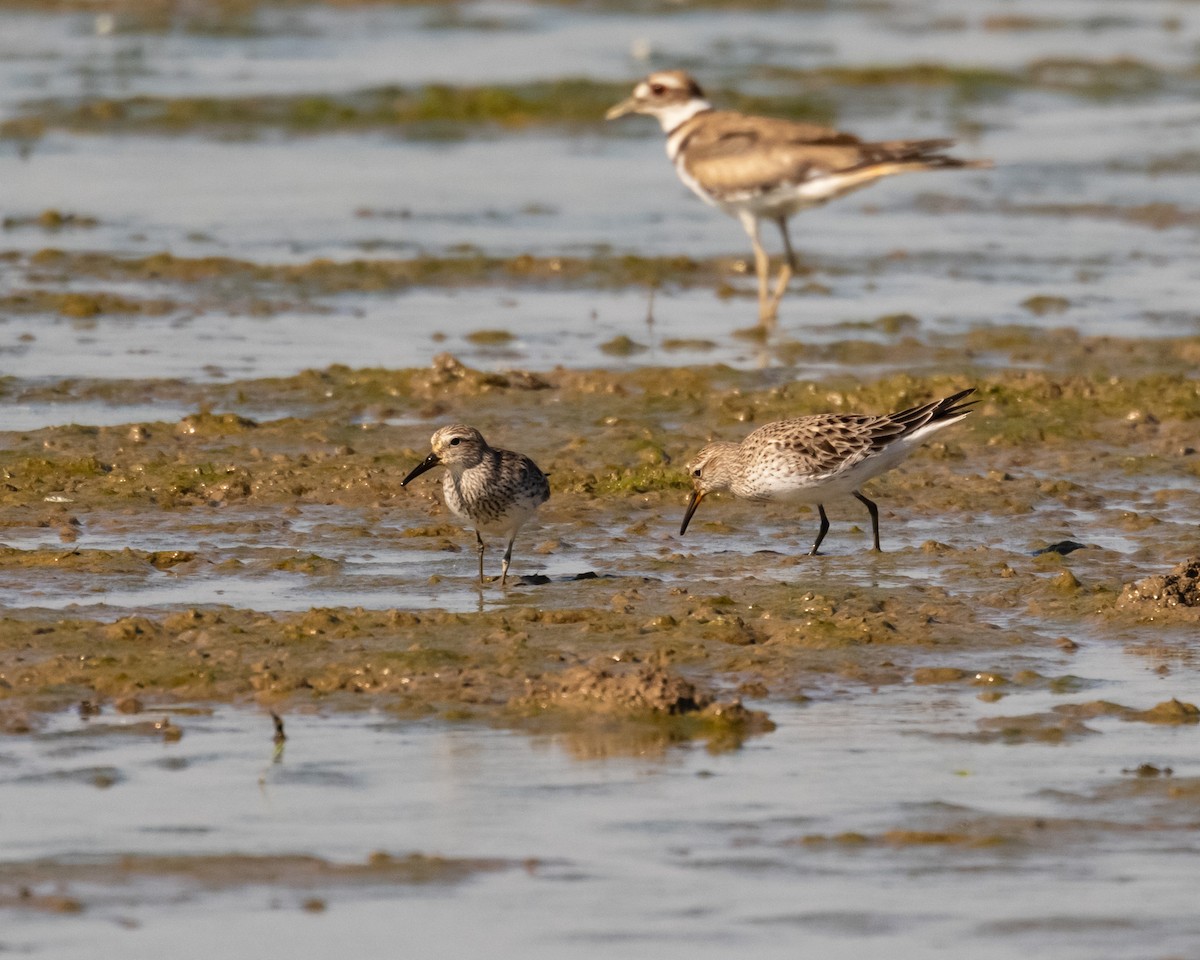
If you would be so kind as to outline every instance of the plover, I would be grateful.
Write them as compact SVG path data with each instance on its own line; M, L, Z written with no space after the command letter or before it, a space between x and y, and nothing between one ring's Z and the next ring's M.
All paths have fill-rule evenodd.
M960 402L974 391L974 387L945 398L888 415L822 414L772 422L757 429L740 442L713 442L704 447L687 466L694 487L679 531L682 537L703 497L714 491L731 491L736 497L749 500L817 504L821 526L808 554L816 555L830 525L823 504L830 497L851 494L866 506L871 518L874 551L881 551L877 505L861 493L862 484L898 464L930 435L965 418L976 401Z
M770 327L776 320L778 305L797 266L787 227L788 218L801 210L824 203L889 175L926 170L991 167L990 160L962 160L940 152L954 143L948 139L935 139L864 142L854 135L817 125L714 109L695 80L684 70L654 72L638 83L630 97L606 111L609 121L633 112L656 117L667 137L666 149L681 181L705 202L738 219L752 242L757 276L760 325ZM782 234L785 255L773 293L769 292L769 258L759 238L763 220L774 222Z
M481 531L508 537L502 564L501 586L505 585L515 538L520 529L549 497L550 493L547 477L529 457L513 451L491 447L477 429L461 423L439 428L431 437L432 452L406 476L401 485L406 486L418 476L439 465L446 468L443 480L443 492L446 504L453 514L472 525L476 534L479 559L479 582L484 583L483 560L485 548Z

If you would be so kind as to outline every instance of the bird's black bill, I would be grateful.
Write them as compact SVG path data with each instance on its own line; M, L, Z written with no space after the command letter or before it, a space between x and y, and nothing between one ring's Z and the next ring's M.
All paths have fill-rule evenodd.
M704 495L701 491L696 490L691 494L680 529L680 535L683 536L696 510Z
M403 487L417 477L440 464L440 460L436 453L430 453L429 456L418 465L402 480L401 485Z

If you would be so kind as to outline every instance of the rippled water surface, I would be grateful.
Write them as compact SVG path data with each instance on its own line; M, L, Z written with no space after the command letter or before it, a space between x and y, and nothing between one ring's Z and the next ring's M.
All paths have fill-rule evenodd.
M5 926L4 947L69 958L119 950L127 956L203 956L269 937L275 949L314 957L350 936L359 956L391 956L400 940L408 951L603 956L615 949L707 956L739 951L782 957L803 946L837 958L880 948L894 955L1011 957L1033 948L1064 957L1135 956L1151 941L1158 956L1186 955L1200 933L1190 904L1195 812L1170 802L1167 788L1132 776L1134 767L1191 751L1195 732L1177 727L1147 744L1140 725L1100 719L1096 734L1073 747L972 742L977 721L1001 710L975 700L975 691L921 687L872 695L833 693L800 707L774 704L777 732L734 753L714 756L693 748L664 757L579 759L604 753L605 743L543 740L487 729L404 723L373 715L289 716L284 751L274 756L269 717L240 709L173 716L184 737L174 744L126 732L134 719L61 717L37 738L7 743L0 753L0 785L23 814L21 834L6 846L12 859L107 863L120 856L212 857L233 852L265 859L300 854L359 864L376 851L497 859L504 865L457 883L320 889L322 912L304 912L310 888L195 889L184 872L165 884L132 868L99 882L62 884L89 897L87 914L69 921L24 912ZM1069 667L1097 696L1160 697L1163 679L1126 658L1094 648L1070 659ZM1064 698L1047 693L1016 692L1020 711L1048 709Z

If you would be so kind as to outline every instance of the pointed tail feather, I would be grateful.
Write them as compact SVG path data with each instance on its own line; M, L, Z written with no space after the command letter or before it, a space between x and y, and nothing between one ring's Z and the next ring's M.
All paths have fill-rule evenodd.
M978 402L978 400L959 402L976 391L971 387L945 398L907 409L894 414L889 419L904 426L903 434L909 434L923 427L934 425L947 425L965 417Z

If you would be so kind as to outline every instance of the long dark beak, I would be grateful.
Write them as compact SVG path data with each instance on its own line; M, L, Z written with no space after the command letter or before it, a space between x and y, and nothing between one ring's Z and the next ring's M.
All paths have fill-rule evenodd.
M427 457L408 474L401 483L402 488L410 482L417 477L440 464L440 459L436 453L430 453Z
M684 535L689 524L697 508L704 496L703 492L699 490L694 490L690 497L680 530L680 536Z

